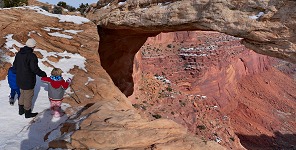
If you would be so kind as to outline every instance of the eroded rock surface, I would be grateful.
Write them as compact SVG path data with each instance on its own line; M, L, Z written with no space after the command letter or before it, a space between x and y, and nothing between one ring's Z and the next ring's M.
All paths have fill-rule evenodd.
M79 118L83 118L79 124L80 129L73 133L70 143L65 142L66 140L62 139L58 139L50 143L50 147L71 148L76 148L81 149L85 148L108 149L130 149L134 150L155 149L175 149L177 148L182 150L213 149L224 149L223 147L213 141L206 143L199 138L191 136L187 136L187 132L184 127L170 120L162 119L151 121L144 119L133 109L130 106L118 101L99 101L89 107L78 116L68 120L69 124ZM65 130L69 133L74 129L64 126ZM87 115L87 119L83 120Z
M184 31L180 32L161 33L155 37L149 38L136 55L134 63L134 71L133 75L135 86L133 95L129 97L134 106L145 116L151 119L160 118L169 118L183 125L188 127L189 131L201 137L205 140L215 140L229 149L241 149L240 142L246 149L290 149L295 143L295 117L296 83L293 74L296 74L295 65L282 63L281 60L256 53L243 46L240 42L241 39L237 38L217 32L201 31ZM288 71L288 66L291 66L290 71Z

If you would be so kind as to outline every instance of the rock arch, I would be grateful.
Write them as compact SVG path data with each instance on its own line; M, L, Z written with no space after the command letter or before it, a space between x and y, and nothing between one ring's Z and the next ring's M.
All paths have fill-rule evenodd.
M87 17L97 24L100 38L100 44L99 51L102 65L110 75L114 82L128 97L132 92L132 67L134 55L149 36L154 36L161 32L181 31L192 30L208 30L222 32L237 37L243 38L242 43L248 48L262 54L280 58L291 62L296 63L296 39L295 41L296 29L295 21L296 15L296 2L289 0L267 0L263 1L251 0L240 0L239 2L234 0L227 1L219 0L190 0L174 1L162 3L159 2L158 5L143 5L148 2L139 0L136 4L133 0L127 0L124 4L120 5L115 3L99 9L92 9L88 12ZM138 7L133 5L145 6L147 7ZM124 7L128 9L121 9Z

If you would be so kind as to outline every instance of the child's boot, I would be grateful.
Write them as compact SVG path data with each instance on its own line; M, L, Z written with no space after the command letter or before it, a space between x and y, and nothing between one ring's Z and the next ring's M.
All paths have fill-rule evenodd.
M10 97L9 102L12 107L14 104L14 98Z
M55 118L59 118L61 115L59 109L59 107L55 106L53 108L53 115Z
M59 118L60 116L60 115L59 111L55 111L53 116L56 118Z

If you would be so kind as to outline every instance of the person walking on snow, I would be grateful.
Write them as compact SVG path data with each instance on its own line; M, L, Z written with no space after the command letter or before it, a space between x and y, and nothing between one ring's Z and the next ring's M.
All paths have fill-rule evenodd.
M15 96L17 93L18 97L17 99L19 100L20 96L20 89L17 84L16 81L16 70L12 67L10 67L8 71L8 83L11 90L10 95L9 101L10 105L12 105L13 107L15 100Z
M47 75L46 73L39 68L37 56L33 53L33 51L36 45L36 41L35 40L30 38L26 42L26 46L20 49L20 51L16 54L15 59L13 63L13 67L16 71L16 78L17 84L20 88L20 93L21 93L19 101L19 115L21 115L25 114L25 118L29 118L34 117L39 113L32 113L32 101L34 94L34 88L36 84L36 74L40 77L46 77Z
M50 105L51 113L54 117L59 117L63 115L62 108L61 110L61 105L65 91L69 86L71 82L71 81L70 77L66 82L62 77L62 70L59 68L54 68L51 72L51 76L49 77L42 77L41 80L46 83L48 84L48 96L50 101Z

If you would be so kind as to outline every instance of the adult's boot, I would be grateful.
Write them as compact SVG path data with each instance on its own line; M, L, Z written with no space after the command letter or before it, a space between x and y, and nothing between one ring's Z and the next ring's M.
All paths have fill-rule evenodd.
M19 105L19 115L23 115L25 113L24 106L25 105Z
M25 110L25 118L30 118L34 117L39 113L32 113L31 109L29 110Z

